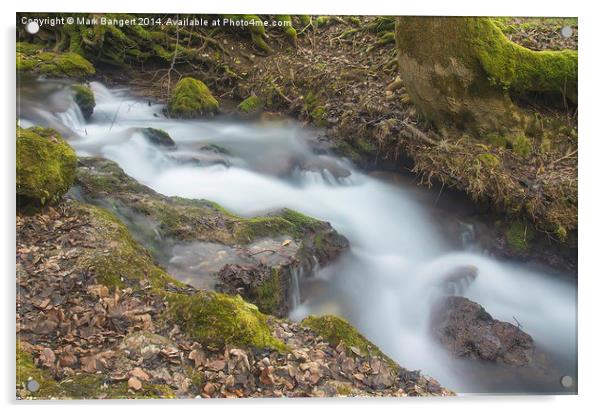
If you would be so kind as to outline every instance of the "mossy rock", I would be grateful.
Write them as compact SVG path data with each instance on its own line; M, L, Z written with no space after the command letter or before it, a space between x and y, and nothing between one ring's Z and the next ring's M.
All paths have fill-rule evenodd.
M214 98L209 89L202 81L190 77L186 77L178 82L170 98L168 105L168 111L170 115L182 118L195 118L215 114L219 108L219 102Z
M134 239L128 229L115 215L103 208L87 204L77 204L81 215L87 217L99 238L106 240L107 250L93 250L79 258L76 265L77 269L89 274L93 274L96 278L97 282L111 288L117 287L122 288L131 287L135 289L141 289L141 282L145 282L156 291L162 292L168 285L183 286L180 282L174 279L155 264L149 252Z
M149 127L143 129L142 132L146 139L153 144L157 145L171 148L175 148L176 144L169 134L163 130Z
M267 323L267 317L258 310L256 306L245 301L239 296L234 297L218 293L206 291L201 291L193 295L171 294L167 297L169 305L168 311L170 319L175 321L190 337L207 346L222 347L228 345L285 351L287 346L272 335Z
M35 74L53 77L85 78L95 74L95 68L91 63L79 54L71 52L63 53L59 53L44 51L40 46L22 42L17 43L16 64L17 72L30 72Z
M88 119L92 116L94 108L96 104L94 95L92 91L89 86L83 85L73 85L72 88L75 93L74 98L75 102L79 107L85 119Z
M323 316L309 316L304 319L301 324L320 336L333 346L343 345L349 354L355 351L359 351L364 356L369 355L381 357L385 359L391 367L396 370L400 367L387 356L375 345L366 338L344 319L340 317L332 315L325 315Z
M263 109L263 101L259 97L255 95L251 95L245 99L237 106L237 110L242 113L246 114L257 113Z
M58 200L67 192L74 180L77 160L75 152L61 136L55 130L35 127L25 129L18 127L16 145L16 193L24 201L32 201L37 204L41 205Z

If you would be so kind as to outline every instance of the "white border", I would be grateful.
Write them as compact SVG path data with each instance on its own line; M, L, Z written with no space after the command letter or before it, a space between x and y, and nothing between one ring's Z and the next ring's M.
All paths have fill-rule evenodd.
M599 110L602 97L600 73L600 46L602 18L591 1L538 1L512 0L490 2L463 0L448 1L358 0L254 0L230 0L221 2L148 0L144 1L105 0L98 2L67 0L42 1L24 0L16 2L3 1L1 15L3 33L1 75L2 89L5 94L0 112L3 119L2 136L2 200L0 204L2 221L0 251L1 255L4 301L1 306L4 337L1 341L4 361L0 379L2 399L9 409L50 412L68 410L103 411L130 406L158 412L166 408L182 410L259 411L272 410L292 412L319 409L343 409L355 412L364 412L370 409L394 410L420 408L428 411L465 412L508 412L515 408L567 412L571 409L588 409L601 404L598 398L600 378L600 301L602 272L596 259L600 254L600 217L596 214L600 209L600 165L602 136ZM14 396L14 248L15 227L14 156L15 93L14 44L15 15L16 11L65 12L180 12L199 13L312 14L471 15L540 16L578 16L579 20L580 148L579 153L580 198L579 217L580 224L579 245L580 264L579 310L579 396L478 397L438 400L321 400L256 400L208 402L184 401L174 402L166 401L119 403L115 402L43 403L14 403Z

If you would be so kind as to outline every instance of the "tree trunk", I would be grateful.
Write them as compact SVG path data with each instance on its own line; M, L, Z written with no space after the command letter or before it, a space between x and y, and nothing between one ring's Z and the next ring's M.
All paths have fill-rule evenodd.
M508 136L524 134L527 121L526 113L516 106L509 97L509 90L520 92L533 91L562 95L575 102L577 97L577 51L551 51L535 52L511 42L489 18L469 17L398 17L396 24L396 39L400 73L410 97L422 114L443 132L453 129L479 137L494 133Z

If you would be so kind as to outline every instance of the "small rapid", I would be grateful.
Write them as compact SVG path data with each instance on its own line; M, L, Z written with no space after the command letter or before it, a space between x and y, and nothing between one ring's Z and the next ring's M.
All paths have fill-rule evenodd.
M495 319L519 324L553 358L554 372L576 377L577 284L516 263L497 261L480 252L474 232L469 223L462 227L463 249L459 250L449 245L430 216L430 207L415 198L409 189L358 171L345 159L313 152L309 143L315 138L314 132L291 120L251 121L245 122L221 118L209 120L180 120L165 118L162 105L131 96L127 89L108 89L97 81L91 84L97 103L92 118L86 121L75 104L66 83L38 80L19 86L18 115L22 127L37 125L53 127L62 133L80 156L102 156L116 162L132 177L162 194L211 200L242 216L252 216L287 207L329 222L351 242L350 251L331 265L317 269L312 277L293 271L294 309L289 316L297 321L308 315L334 313L346 318L387 354L407 369L417 369L436 378L444 385L459 392L561 392L560 375L540 380L518 377L496 365L452 359L429 335L430 310L433 303L447 292L442 289L442 280L454 268L469 266L478 268L478 277L457 287L454 291L482 305ZM166 130L176 143L175 149L151 145L141 131L149 127ZM172 251L174 273L178 275L178 264L195 251Z

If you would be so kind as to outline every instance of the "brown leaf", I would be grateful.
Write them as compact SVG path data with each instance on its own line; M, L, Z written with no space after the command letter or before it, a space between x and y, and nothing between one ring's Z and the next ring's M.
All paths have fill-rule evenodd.
M40 353L39 360L41 365L45 367L52 368L54 365L56 358L56 357L53 351L49 348L44 348Z
M145 372L145 371L138 367L136 367L129 373L131 377L134 377L143 381L148 381L151 379L150 378L149 374Z
M136 391L140 390L142 388L142 384L139 379L138 379L135 377L131 377L128 381L128 387Z

